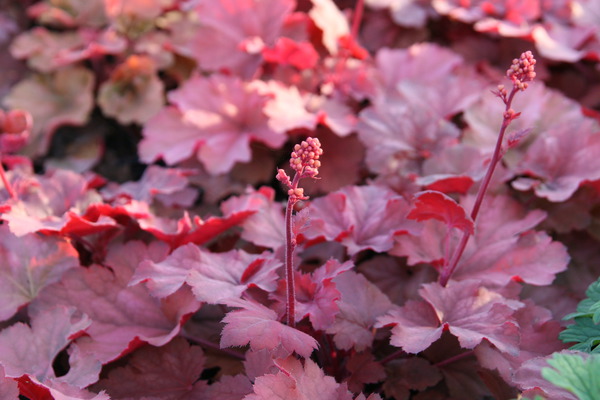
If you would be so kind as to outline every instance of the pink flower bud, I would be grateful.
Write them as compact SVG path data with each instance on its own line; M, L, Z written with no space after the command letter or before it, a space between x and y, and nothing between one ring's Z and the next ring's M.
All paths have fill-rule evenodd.
M507 77L511 79L515 88L522 91L528 87L527 81L528 82L532 81L536 75L534 69L536 62L531 51L527 51L522 53L519 59L514 59L510 67L506 73Z

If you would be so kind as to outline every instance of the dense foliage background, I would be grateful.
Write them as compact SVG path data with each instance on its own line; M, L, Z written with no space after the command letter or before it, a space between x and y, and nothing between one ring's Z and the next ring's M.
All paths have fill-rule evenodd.
M0 124L0 399L247 399L513 399L518 397L558 399L598 399L600 376L600 282L589 287L600 275L600 2L593 0L25 0L0 2L0 98L3 109ZM317 180L303 179L304 199L296 204L293 224L296 306L292 324L286 321L285 216L288 191L276 178L277 168L287 169L294 145L309 137L319 138L323 151ZM536 77L526 90L517 92L512 107L519 116L508 127L499 164L475 222L469 217L506 113L497 86L511 87L506 68L527 49L534 53ZM447 285L439 280L464 231L472 235Z

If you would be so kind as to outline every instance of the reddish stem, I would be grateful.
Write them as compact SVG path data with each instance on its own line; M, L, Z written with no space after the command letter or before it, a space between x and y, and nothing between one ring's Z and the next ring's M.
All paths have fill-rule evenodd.
M200 345L205 348L214 350L243 361L245 360L245 355L234 350L221 348L218 344L212 342L199 336L194 335L182 329L181 333L183 337Z
M16 193L7 178L5 170L0 159L0 179L2 180L3 184L9 195L12 199L16 200L18 199Z
M474 223L479 212L483 199L491 181L492 176L495 169L502 156L501 152L503 140L506 130L514 118L509 116L508 111L511 107L512 102L515 95L519 89L513 86L512 90L505 100L505 110L502 124L499 133L495 148L485 176L479 188L475 202L471 213L471 217ZM445 287L456 268L461 257L464 252L467 243L470 237L470 233L464 231L460 241L454 252L450 261L442 270L439 280L440 285Z
M358 37L358 33L363 14L364 10L364 0L357 0L353 14L351 29L350 33L353 39L356 41Z
M447 359L434 364L433 365L439 368L452 363L459 361L463 359L474 355L474 351L473 350L469 350L469 351L464 352L451 357Z
M296 239L293 233L293 224L292 219L294 206L297 201L291 195L288 199L285 216L286 238L285 265L286 293L286 313L288 326L295 327L295 291L294 272L293 259L296 243ZM292 181L291 188L293 189L297 188L300 178L300 174L296 173Z
M406 352L402 350L399 350L391 354L380 360L380 363L383 365L387 364L389 362L393 361L393 360L401 358L407 355L407 353Z

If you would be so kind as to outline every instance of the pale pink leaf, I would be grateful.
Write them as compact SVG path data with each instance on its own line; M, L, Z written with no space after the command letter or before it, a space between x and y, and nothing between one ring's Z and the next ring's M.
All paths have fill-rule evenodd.
M308 14L318 28L322 29L322 40L324 47L328 50L330 54L335 55L338 53L339 39L349 34L350 30L349 24L347 18L339 9L333 0L311 0L313 5Z
M224 303L229 299L239 298L243 292L251 286L255 286L267 291L274 291L278 277L276 270L281 266L281 262L273 259L271 254L267 253L253 255L240 250L233 250L223 253L212 253L193 244L188 244L178 248L165 259L159 262L147 260L142 261L129 283L130 287L144 281L153 295L162 298L172 294L185 283L189 284L198 300L214 304L219 303Z
M48 309L45 313L32 317L31 326L19 322L7 328L0 332L0 362L4 367L6 376L18 378L25 374L30 375L43 382L57 379L52 367L55 357L70 343L72 338L90 327L91 321L86 315L82 315L73 308L59 306ZM97 380L101 367L99 361L93 360L95 366L84 379L77 379L83 388Z
M277 271L282 265L281 261L273 258L272 254L266 252L261 254L250 254L240 250L233 250L223 253L213 253L200 249L200 261L190 273L187 282L191 287L198 300L210 303L225 303L230 299L239 298L245 290L251 287L257 287L269 292L274 291L276 287L276 282L280 279Z
M255 0L234 0L233 2L224 0L198 0L194 10L197 15L198 28L189 40L178 45L177 49L187 55L191 56L197 61L200 68L204 70L226 70L246 78L252 77L262 61L261 51L264 46L273 46L280 35L286 16L290 14L294 7L294 2L290 0L279 1L274 3Z
M169 106L164 108L160 111L145 124L143 133L144 137L139 144L138 151L141 160L149 164L160 157L169 165L175 164L188 158L194 154L196 143L203 139L197 128L190 122L183 119L183 112L174 106ZM176 140L171 136L176 132Z
M48 237L29 234L19 238L9 232L8 228L5 224L0 226L0 257L3 261L0 265L0 321L6 320L13 316L19 308L34 300L45 287L59 281L65 272L78 266L79 264L77 252L69 242L56 237Z
M444 118L435 114L435 111L407 101L396 92L376 97L371 105L360 112L357 126L358 136L367 149L366 163L370 170L377 173L403 173L412 172L409 168L415 169L415 160L423 160L443 150L448 146L455 143L460 134L459 128Z
M571 392L563 388L559 388L543 378L541 372L543 368L549 368L547 360L557 354L575 354L570 350L563 350L563 351L544 356L532 358L526 361L514 372L513 383L522 390L542 390L543 396L550 399L563 400L575 400L579 398ZM581 354L579 351L577 354Z
M197 195L194 190L188 187L189 183L188 176L194 172L175 168L165 168L154 165L150 165L139 180L127 182L120 185L114 184L109 184L103 188L101 193L105 199L113 199L118 196L123 196L137 200L151 203L154 198L159 199L164 204L168 205L191 206Z
M518 172L533 177L525 180L518 179L513 182L513 187L520 190L533 189L536 195L547 199L553 202L563 202L569 199L583 182L596 180L600 179L600 159L596 156L600 150L600 135L594 122L588 119L582 119L573 123L568 122L556 124L537 138L529 148L522 162L517 166ZM574 131L579 133L573 136Z
M221 203L221 209L226 216L236 212L251 210L256 212L247 218L242 225L243 230L241 236L242 238L260 246L277 249L285 244L285 238L283 208L281 204L275 201L275 193L273 189L268 187L262 187L257 191L249 190L246 194L236 197L232 197Z
M252 84L243 82L237 77L216 74L209 77L195 76L188 80L179 88L169 93L169 99L177 108L170 107L164 110L146 124L143 141L140 145L140 154L142 159L148 163L162 157L167 164L173 164L189 157L194 151L209 173L217 175L229 171L236 162L247 162L251 159L250 144L252 140L263 142L270 147L277 148L286 140L284 135L271 129L263 109L269 97L256 88L263 84L256 81ZM185 127L180 134L180 129L173 130L169 127ZM172 137L176 131L182 137ZM183 146L182 141L188 143Z

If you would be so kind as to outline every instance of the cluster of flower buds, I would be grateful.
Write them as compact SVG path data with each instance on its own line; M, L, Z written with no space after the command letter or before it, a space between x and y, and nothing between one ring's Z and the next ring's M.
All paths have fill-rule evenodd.
M291 168L295 171L295 176L293 182L283 169L279 169L276 178L289 188L288 194L292 200L305 200L309 198L304 195L303 189L298 187L298 181L303 178L316 178L321 163L319 159L323 152L320 141L316 138L309 137L304 141L295 145L294 150L291 154L290 163Z
M321 164L319 160L320 157L323 153L320 142L317 138L308 137L306 141L302 141L301 144L296 144L290 158L290 165L296 172L302 178L306 177L315 178L318 173L318 169Z
M532 81L536 75L534 69L536 62L531 51L527 51L522 53L519 59L514 59L510 67L505 74L512 80L514 87L522 91L526 89L528 86L527 82Z

